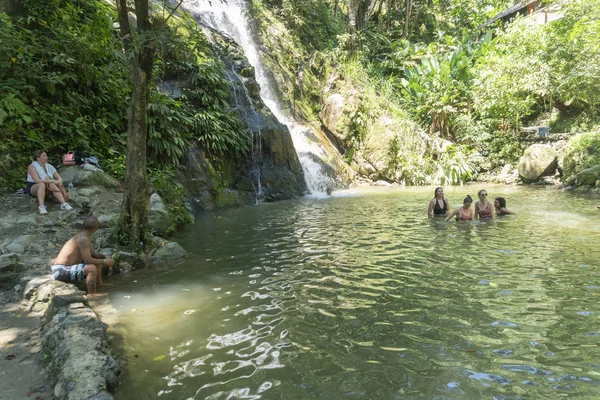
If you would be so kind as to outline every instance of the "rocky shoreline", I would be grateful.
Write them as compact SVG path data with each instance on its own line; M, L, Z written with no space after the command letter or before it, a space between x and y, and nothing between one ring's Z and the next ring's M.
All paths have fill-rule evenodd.
M60 170L63 180L75 184L70 202L75 209L68 211L60 210L57 203L46 202L49 212L46 216L37 214L37 201L28 195L7 195L0 203L0 289L3 295L0 315L13 316L12 323L6 326L0 325L0 353L6 359L0 365L0 378L15 387L8 398L15 399L14 395L23 392L23 399L29 398L39 388L53 392L56 399L87 399L104 400L113 398L111 394L118 386L120 370L116 358L111 354L106 332L108 327L91 307L85 292L79 290L75 285L54 281L50 274L49 266L63 244L80 228L84 217L91 214L97 215L101 226L92 239L92 246L103 254L112 255L119 260L118 271L125 274L153 263L166 263L188 255L179 244L154 236L154 250L146 257L139 257L135 254L116 251L113 233L118 220L122 196L118 189L119 183L101 171L85 171L76 167L68 167ZM36 331L30 357L46 366L47 376L37 383L38 387L27 390L18 387L20 383L11 384L4 378L19 360L11 362L13 353L17 350L19 336L28 331ZM169 216L159 196L153 195L150 214L150 227L156 233L169 224ZM40 373L33 364L31 370L22 373Z

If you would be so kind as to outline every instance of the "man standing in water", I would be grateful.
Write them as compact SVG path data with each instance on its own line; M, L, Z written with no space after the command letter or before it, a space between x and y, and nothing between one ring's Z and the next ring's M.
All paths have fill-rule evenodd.
M114 264L114 260L92 250L91 247L91 238L98 228L99 222L95 216L88 216L83 223L83 228L77 234L67 241L60 251L51 268L53 279L65 282L79 282L85 279L88 293L92 295L98 294L96 290L97 285L103 285L102 278L102 271L101 266L105 265L111 268Z

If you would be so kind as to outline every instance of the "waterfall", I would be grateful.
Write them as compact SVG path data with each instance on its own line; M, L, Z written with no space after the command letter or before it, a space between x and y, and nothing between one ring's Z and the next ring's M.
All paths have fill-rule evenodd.
M261 129L264 124L263 118L258 114L254 108L252 100L245 85L232 66L231 72L226 73L231 81L238 81L244 92L244 96L240 95L237 90L237 85L233 85L234 95L234 109L239 113L251 132L252 136L251 167L251 178L256 184L255 199L257 204L261 201L263 193L261 179L262 153L262 134Z
M327 159L327 153L323 148L313 141L309 140L311 133L309 129L293 121L284 111L278 96L276 88L262 64L257 44L254 39L247 19L244 14L245 8L243 0L229 0L225 3L218 0L211 1L205 0L192 0L185 3L184 8L193 15L199 23L229 36L242 47L249 62L255 68L256 80L261 89L261 97L264 103L278 120L287 126L291 134L295 149L303 169L309 194L314 197L325 197L335 185L334 180L323 173L321 164L316 160Z

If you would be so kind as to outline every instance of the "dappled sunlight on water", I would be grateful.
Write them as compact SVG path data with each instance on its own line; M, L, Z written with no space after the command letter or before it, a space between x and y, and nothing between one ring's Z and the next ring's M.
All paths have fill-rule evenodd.
M517 215L485 222L459 223L426 218L426 208L434 188L373 188L334 192L331 197L264 204L199 216L195 224L177 238L192 254L184 264L164 267L117 283L119 289L111 294L112 303L121 313L121 325L115 328L123 338L123 384L117 399L187 399L266 398L270 399L343 398L383 399L388 398L557 398L563 396L600 397L599 301L598 272L600 215L593 200L575 197L552 189L487 186L490 197L504 196ZM466 193L473 196L480 187L445 188L453 208L459 205Z

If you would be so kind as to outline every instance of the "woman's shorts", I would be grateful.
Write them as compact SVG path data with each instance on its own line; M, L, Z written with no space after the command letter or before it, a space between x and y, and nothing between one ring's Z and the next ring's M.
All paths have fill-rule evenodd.
M30 191L33 185L35 185L35 183L33 182L26 182L26 186L24 192L33 196Z

